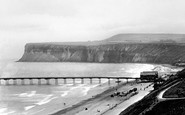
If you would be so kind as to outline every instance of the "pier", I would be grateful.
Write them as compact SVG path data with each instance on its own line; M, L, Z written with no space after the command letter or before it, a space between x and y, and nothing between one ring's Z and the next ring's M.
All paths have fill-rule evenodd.
M115 82L119 84L120 82L120 80L126 80L127 84L129 80L136 80L136 83L139 79L140 81L140 78L124 77L23 77L25 78L21 77L7 77L5 78L0 78L0 85L39 85L43 85L41 81L41 80L45 80L45 85L50 85L51 81L52 80L55 84L55 85L59 84L59 80L62 80L63 82L63 84L67 84L69 80L71 81L72 79L72 83L75 84L77 79L80 80L81 85L82 84L84 84L84 80L89 80L90 84L92 84L95 79L98 80L99 85L100 84L102 83L102 79L107 79L109 85L111 84L111 80L115 80ZM34 80L38 81L36 82L38 83L33 83ZM1 83L4 81L4 84ZM19 80L19 84L18 82ZM26 83L27 80L27 84Z

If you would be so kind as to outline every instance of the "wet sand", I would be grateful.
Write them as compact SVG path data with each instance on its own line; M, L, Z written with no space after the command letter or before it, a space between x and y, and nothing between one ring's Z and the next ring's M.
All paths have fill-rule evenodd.
M138 90L139 96L140 97L145 97L143 96L147 94L140 93L141 91L145 91L147 88L144 90L144 88L148 86L151 83L139 83L139 84L134 81L130 81L130 82L126 84L125 82L118 84L120 85L113 84L116 86L113 86L109 87L109 89L89 99L83 101L71 107L64 109L53 114L54 115L90 115L94 115L105 114L109 113L110 110L113 110L128 100L129 100L133 97L138 95L138 94L132 93L131 93L126 96L120 97L114 96L116 97L111 97L110 95L117 91L120 92L126 92L130 90L130 89L137 88ZM129 105L128 103L127 105Z

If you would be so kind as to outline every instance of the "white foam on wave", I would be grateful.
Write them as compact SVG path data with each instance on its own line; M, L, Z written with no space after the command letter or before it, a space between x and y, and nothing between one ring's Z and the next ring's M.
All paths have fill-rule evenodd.
M36 106L34 105L30 106L28 106L24 107L24 111L25 109L26 111Z
M76 86L70 88L70 90L72 90L83 87L85 84L80 84Z
M176 68L170 67L166 66L168 67L162 65L158 65L152 70L160 72L176 72L182 70L181 68Z
M2 113L6 111L8 109L6 108L0 108L0 113Z
M83 96L87 95L88 91L93 88L99 86L97 85L92 85L90 86L84 86L83 89L82 94L83 92Z
M69 91L62 91L63 94L61 94L61 97L63 97L67 95L68 95Z
M140 72L145 71L151 71L155 66L154 65L146 64L141 64L143 65L142 67L139 63L138 66L136 63L135 66L133 68L129 68L124 72L131 74L132 77L139 77L140 76Z
M94 85L81 84L75 87L70 88L69 92L67 93L70 95L74 95L83 96L87 95L88 91L93 88L98 86L98 84Z
M0 108L0 115L7 115L15 113L16 112L12 110L8 110L7 108Z
M34 104L41 105L48 103L52 100L58 97L51 97L54 95L47 95L45 98L40 101Z
M68 87L69 85L67 87L70 89L62 91L57 91L58 95L59 93L61 97L65 97L68 96L68 97L72 96L72 97L76 95L79 96L83 96L87 95L88 91L93 88L98 86L100 84L92 85L82 84L80 84L72 86L70 85L70 87Z
M18 94L14 94L17 95L20 97L32 97L36 95L36 91L29 91L29 92Z
M65 91L60 91L58 92L62 94L59 95L62 97L69 96L73 96L71 95L75 96L73 95L83 96L87 95L88 91L93 88L98 86L100 84L92 85L82 84L78 84L78 85L70 87L69 90Z

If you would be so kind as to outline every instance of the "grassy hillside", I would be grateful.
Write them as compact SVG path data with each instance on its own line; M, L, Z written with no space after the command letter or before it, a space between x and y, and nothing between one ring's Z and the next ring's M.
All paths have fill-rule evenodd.
M121 34L115 35L109 38L104 40L104 41L111 42L123 42L130 43L128 42L141 43L176 43L174 42L181 43L185 43L185 34L149 34L141 33L139 34L131 33L129 34Z

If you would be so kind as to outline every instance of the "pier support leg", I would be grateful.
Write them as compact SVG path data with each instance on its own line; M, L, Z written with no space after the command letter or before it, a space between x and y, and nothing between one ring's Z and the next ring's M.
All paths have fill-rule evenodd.
M21 84L24 85L24 79L21 79Z
M33 79L29 79L30 83L30 85L33 85Z
M75 78L73 78L73 85L75 85Z
M120 82L118 77L117 79L117 83L119 86L119 82Z
M15 79L13 79L13 85L17 85L17 80Z
M41 79L38 79L38 85L41 85Z
M0 85L2 85L2 80L0 80Z
M108 85L110 85L110 78L108 78Z
M126 79L127 81L128 84L128 79Z
M55 78L55 84L58 85L58 80L59 79Z
M92 78L90 78L90 84L92 84Z
M68 83L67 82L65 77L64 80L64 84Z
M46 84L49 85L49 80L51 79L46 79Z
M101 78L99 78L99 84L101 84Z
M81 84L84 84L84 80L85 79L81 78Z
M5 84L8 85L9 85L9 80L5 80Z

